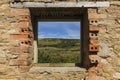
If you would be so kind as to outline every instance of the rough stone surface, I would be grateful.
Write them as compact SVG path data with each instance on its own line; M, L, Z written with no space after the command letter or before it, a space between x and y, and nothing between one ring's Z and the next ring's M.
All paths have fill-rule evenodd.
M98 26L97 30L99 30L99 32L97 35L97 40L100 42L93 41L92 44L98 44L100 45L98 51L97 49L98 53L95 55L98 55L100 59L99 64L102 64L100 65L94 66L90 68L88 72L87 71L83 71L67 72L64 73L58 72L45 71L41 72L37 70L33 72L35 73L27 72L31 67L35 65L31 64L33 63L33 37L30 12L28 8L23 8L19 9L10 7L9 2L13 0L0 0L0 80L84 80L84 78L87 80L116 80L120 79L120 57L120 8L120 1L111 1L111 3L110 7L104 8L105 7L100 8L100 7L93 9L95 8L93 8L88 11L89 25L93 25ZM42 1L41 2L46 0L40 0L38 2ZM38 0L34 0L34 1L38 1Z
M120 73L114 73L113 76L114 78L119 79L120 79Z

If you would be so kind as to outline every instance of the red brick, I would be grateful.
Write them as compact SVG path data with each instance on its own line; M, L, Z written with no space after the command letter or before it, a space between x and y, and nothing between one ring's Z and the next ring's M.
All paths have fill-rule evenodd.
M99 20L95 19L90 19L89 22L89 24L94 25L98 25Z
M98 37L98 33L96 32L90 32L89 35L90 38L97 39Z
M108 30L104 27L100 27L99 30L100 33L106 33L107 31Z
M28 72L30 68L30 66L19 66L19 68L18 66L19 70L21 73Z
M89 45L89 51L94 52L98 52L99 50L99 45Z
M15 28L17 28L21 27L21 28L25 27L29 27L29 22L14 22L16 23L11 23L11 26Z
M22 33L29 33L33 31L28 27L22 27L24 28L19 28L19 32Z
M33 42L32 40L21 40L20 43L20 45L25 45L32 46Z
M29 9L11 9L11 13L10 11L11 15L15 16L16 15L30 15L30 13Z
M90 44L94 45L98 45L99 43L99 41L95 39L90 39Z
M89 67L88 74L90 77L95 76L97 76L96 71L96 67L91 67L90 69Z
M28 34L11 34L10 37L12 40L26 40L30 39Z
M91 31L99 31L99 27L97 26L90 26L89 29Z
M89 55L90 62L93 63L98 63L99 62L99 58L98 55Z
M25 21L29 22L30 21L30 17L28 16L17 16L16 18L20 21Z

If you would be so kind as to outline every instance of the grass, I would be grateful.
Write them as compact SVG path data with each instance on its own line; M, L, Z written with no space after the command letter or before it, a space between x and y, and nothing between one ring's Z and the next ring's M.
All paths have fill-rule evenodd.
M38 56L39 56L38 59L38 63L80 63L80 40L78 39L53 39L47 38L45 39L39 39L38 42L38 53L39 51Z

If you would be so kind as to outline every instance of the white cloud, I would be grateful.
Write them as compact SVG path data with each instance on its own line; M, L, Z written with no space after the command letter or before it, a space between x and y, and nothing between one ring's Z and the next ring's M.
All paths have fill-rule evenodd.
M51 32L53 33L41 31L39 32L38 30L38 37L41 38L67 38L72 39L70 38L75 39L80 39L80 29L79 31L80 27L80 23L78 22L39 22L38 25L39 26L43 27L41 28L50 29L48 28L58 29L57 31L58 31L58 32L55 31ZM60 29L64 30L62 31L63 32L59 31L58 30Z
M70 39L71 38L76 39L80 39L80 30L75 30L68 28L66 28L66 31Z

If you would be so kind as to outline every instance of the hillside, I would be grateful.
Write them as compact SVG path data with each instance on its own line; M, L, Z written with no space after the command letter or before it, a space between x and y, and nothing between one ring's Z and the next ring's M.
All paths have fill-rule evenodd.
M44 39L39 39L38 42L38 47L39 51L38 49L39 55L39 59L38 59L39 61L37 62L42 63L79 63L80 61L80 40L78 39L54 39L46 38Z

